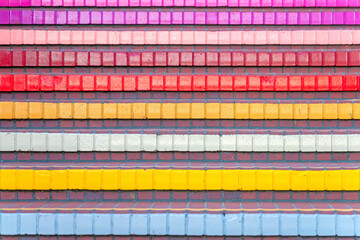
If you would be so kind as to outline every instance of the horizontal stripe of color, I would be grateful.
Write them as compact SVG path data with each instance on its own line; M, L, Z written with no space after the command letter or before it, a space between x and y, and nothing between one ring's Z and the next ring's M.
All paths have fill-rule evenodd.
M360 236L360 216L352 213L348 215L340 214L314 214L294 213L288 214L276 213L223 213L215 214L199 212L200 213L144 213L95 213L91 212L87 213L48 213L44 212L34 213L0 213L1 224L0 234L5 235L136 235L147 235L158 236L163 235L178 236L182 235L189 236L284 236Z
M174 161L167 159L155 162L148 162L140 160L129 161L125 158L121 161L109 162L104 160L98 162L83 160L75 162L59 162L55 161L47 162L43 161L31 162L32 161L15 163L9 162L0 163L0 169L7 170L67 170L65 169L73 170L84 169L101 171L102 170L135 170L140 169L145 171L150 169L157 170L237 170L283 170L304 171L347 170L355 170L360 169L360 164L354 161L350 162L344 162L338 161L333 163L324 160L324 163L318 161L315 165L312 161L302 162L259 162L255 161L249 162L243 162L239 161L235 162L222 161L214 162L203 162L197 161L198 159L186 161Z
M67 50L36 50L32 49L20 50L0 50L0 67L57 67L104 66L108 67L117 66L142 67L191 66L223 66L270 67L280 67L284 66L291 67L297 66L298 67L351 67L360 66L360 49L341 50L332 49L330 50L294 50L290 49L284 50L230 50L226 49L208 50L199 50L193 51L185 49L181 50L171 49L141 50L133 50L129 51L123 50L89 50L91 51L66 49Z
M189 102L176 103L172 102L158 102L125 102L124 103L114 102L109 103L80 101L75 103L63 102L58 103L50 102L0 102L0 119L296 119L330 119L360 119L360 103L355 102L341 103L326 103L307 101L300 103L292 103L288 101L284 103L277 101L270 103L247 102L235 103L232 101L228 103L211 102L213 103Z
M264 30L248 31L240 31L236 30L226 31L218 31L208 30L204 31L198 30L191 31L187 30L155 31L151 30L142 31L136 30L131 31L125 30L121 31L85 30L42 30L37 28L37 30L7 29L0 29L0 35L3 36L0 40L0 45L99 45L119 45L123 44L138 45L349 45L360 44L360 30L345 30L332 29L322 30L294 30L288 31L276 30L262 31Z
M213 191L209 194L200 194L196 191L162 191L162 194L155 190L144 192L140 191L132 192L126 191L122 192L114 191L91 191L90 195L84 192L79 192L75 193L71 190L59 191L47 191L39 190L28 192L25 197L22 191L2 191L1 196L2 201L10 204L15 201L27 205L30 198L35 203L43 201L52 201L57 202L61 201L70 203L82 201L98 205L99 201L103 201L107 203L111 202L115 205L119 203L136 203L138 208L148 207L149 202L161 202L161 206L152 206L151 209L155 208L153 212L157 211L162 212L167 212L166 201L169 205L174 203L181 204L189 203L188 208L181 208L186 212L196 212L196 207L200 207L202 211L209 208L209 204L201 206L198 203L206 204L208 202L215 202L216 209L211 208L208 212L217 213L217 210L226 211L230 205L234 210L244 208L253 210L250 213L257 213L264 212L268 213L273 211L274 206L266 205L270 202L274 202L280 208L279 212L291 213L290 209L286 211L289 208L284 208L280 205L286 201L296 203L294 207L299 208L303 207L303 204L316 202L316 210L305 209L300 212L315 213L317 209L318 213L335 213L336 210L325 210L328 205L332 203L338 204L340 202L345 201L350 207L360 209L354 204L358 204L359 192L340 192L332 193L325 191L319 191L315 193L306 191L304 192L298 191L294 193L290 191L276 191L271 194L262 192L222 191ZM39 209L32 207L31 211L18 205L12 211L29 212L35 212ZM108 205L106 206L100 206L102 214L113 207ZM338 209L342 212L347 213L352 211L336 207L345 205L337 205L334 209ZM75 208L79 214L79 211L75 206L66 206L65 204L61 206L68 209ZM219 202L224 202L224 208L218 206ZM253 207L253 205L257 205L260 202L267 204L263 205ZM6 208L11 206L1 205L2 211ZM237 202L239 206L233 206L233 202ZM240 202L247 204L240 206ZM89 208L84 211L88 211L90 206L86 206ZM323 196L321 199L317 196ZM56 208L51 211L56 211ZM46 196L46 198L40 196Z
M346 0L348 1L340 0L289 0L285 1L281 0L249 0L245 1L239 0L165 0L131 0L129 1L115 0L44 0L1 0L0 6L8 7L288 7L286 8L293 7L360 7L360 2L357 0Z
M80 214L89 213L97 213L106 214L113 210L114 213L120 213L124 214L129 213L137 214L148 213L152 214L159 213L188 213L192 214L199 213L211 213L216 214L223 213L227 214L258 213L270 214L273 213L328 214L337 214L342 215L360 212L360 204L354 200L344 200L342 205L341 203L312 197L309 200L305 199L298 199L292 202L279 199L272 202L268 201L253 199L249 201L232 201L229 199L225 202L220 202L216 199L208 200L193 199L189 202L177 199L176 200L162 199L161 203L150 199L145 199L135 202L130 199L123 201L106 201L102 202L95 199L73 199L69 201L62 199L57 199L57 201L43 200L38 199L30 202L25 199L20 200L8 199L2 202L0 210L5 213L14 213L15 211L21 213L54 213L58 212L63 213L71 213L75 212ZM213 192L214 193L235 193L228 191ZM296 195L303 194L308 194L308 192L297 192ZM62 191L58 193L68 193L71 191ZM180 191L177 193L185 193L185 191ZM169 193L167 190L163 193ZM317 192L323 194L325 192ZM16 206L13 202L17 202Z
M307 170L303 171L289 170L275 170L271 169L261 170L229 170L225 169L211 170L178 170L166 169L102 169L98 170L90 169L37 170L23 169L4 169L0 170L0 189L3 190L197 190L201 191L206 190L223 190L264 191L268 190L281 191L360 191L360 170Z
M0 132L0 151L7 152L27 152L31 151L42 152L121 152L153 152L157 151L164 152L174 151L187 152L218 152L222 151L229 152L360 152L360 134L330 134L320 131L315 134L309 134L299 135L299 132L290 132L298 135L283 135L285 131L275 132L278 134L230 134L226 133L216 134L207 134L203 133L191 134L154 134L146 133L140 134L98 133L74 133L22 132Z
M89 24L120 25L145 25L149 24L154 25L360 25L360 12L352 9L346 10L314 10L292 11L281 9L273 11L242 9L243 10L233 9L221 11L190 10L174 9L170 10L166 9L160 9L148 10L118 9L114 11L107 11L95 9L89 10L84 9L68 10L56 10L50 9L30 10L0 10L0 24L25 25L85 25Z
M1 153L1 158L3 163L23 163L27 161L33 162L37 161L46 163L57 162L61 163L80 162L88 162L92 163L104 161L109 162L122 162L125 158L127 162L136 164L140 161L147 163L152 163L163 164L168 161L187 163L201 163L214 164L223 162L232 163L242 162L243 163L268 163L285 162L290 159L290 162L295 164L314 162L331 162L335 164L342 163L352 164L359 160L359 152L269 152L238 152L234 151L218 152L180 152L176 151L168 152L145 152L147 151L135 152L70 152L16 152L5 152ZM139 199L147 199L152 194L148 195L139 195ZM190 192L185 199L189 200L193 196ZM358 200L358 195L356 194L350 197ZM266 195L268 200L272 199L273 195ZM336 195L337 200L343 199L340 195ZM184 195L180 194L178 197L182 199ZM21 194L18 197L19 200L23 199ZM235 198L240 200L239 193ZM232 195L225 194L230 199ZM38 194L34 193L34 200ZM300 199L306 201L307 197ZM316 196L311 195L315 200ZM99 195L103 193L95 193ZM118 198L116 193L116 200ZM258 195L261 196L262 192ZM71 197L67 199L73 199Z
M0 74L0 91L6 92L17 91L360 91L360 77L357 75L309 75L296 74L290 75L269 75L265 76L257 75L211 75L207 74L201 75L187 75L183 74L173 75L135 75L127 74L117 75L113 74L109 75L74 74L68 75L58 74L54 75L26 74Z

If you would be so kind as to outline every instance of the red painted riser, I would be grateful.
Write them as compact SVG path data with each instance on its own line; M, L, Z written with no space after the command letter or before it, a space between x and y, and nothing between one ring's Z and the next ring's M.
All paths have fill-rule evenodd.
M21 74L17 75L0 75L0 91L6 92L15 91L358 91L360 88L360 76L354 75L310 75L268 76L242 75L238 76L234 75L135 75L46 75Z

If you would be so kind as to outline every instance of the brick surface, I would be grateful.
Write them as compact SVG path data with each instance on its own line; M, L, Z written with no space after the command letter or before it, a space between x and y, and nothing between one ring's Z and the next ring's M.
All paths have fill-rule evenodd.
M30 200L37 202L50 200L55 201L76 201L97 202L101 201L130 202L136 201L141 202L157 201L162 202L162 201L189 202L235 202L240 200L244 202L255 202L259 203L272 201L287 202L304 202L311 201L329 203L335 202L340 203L344 201L351 202L357 202L359 198L358 192L300 192L278 191L246 191L242 192L228 191L210 191L203 193L192 191L137 191L139 192L124 191L120 192L116 191L80 191L81 194L75 194L71 191L39 191L29 192L26 194L20 191L13 191L9 192L5 191L1 191L0 194L1 200L5 202L12 201L27 202Z
M84 162L109 161L117 162L126 160L130 162L137 162L139 159L145 162L154 162L174 160L179 161L198 161L217 162L221 161L226 162L235 162L239 161L244 162L250 162L255 160L258 162L273 162L286 160L290 162L297 162L301 161L308 162L313 162L314 160L324 162L334 161L339 162L354 161L358 160L360 156L359 153L349 152L351 153L269 153L265 154L251 153L240 153L230 152L218 153L194 154L186 152L184 153L150 153L132 154L118 153L114 152L110 154L106 153L106 157L97 159L95 156L102 153L89 153L85 152L77 153L51 153L47 154L39 153L22 153L0 153L3 162L19 162L30 161L33 159L37 159L40 161L51 161L70 162L77 161Z
M260 99L273 100L283 99L285 100L308 99L319 99L330 100L332 99L351 100L358 97L358 92L352 92L341 93L331 92L302 92L304 93L296 92L242 92L225 92L223 90L218 93L210 92L196 92L191 93L175 92L160 92L156 91L152 92L129 92L118 94L118 92L96 92L96 94L92 92L72 92L68 94L60 94L57 92L45 92L39 94L31 93L27 94L19 93L12 93L12 94L0 92L1 99L30 100L85 100L89 100L102 99L106 100L123 99L142 99L146 100L151 98L154 99L205 99L230 99L228 100L237 99L252 99L256 100Z
M359 193L349 186L358 187L350 179L359 174L347 171L340 175L327 174L319 170L359 168L359 119L358 92L360 85L357 67L360 63L359 30L352 27L360 24L355 8L359 7L357 1L323 0L272 1L196 0L177 1L159 0L88 0L84 1L64 0L7 0L0 3L0 7L23 7L0 10L0 24L34 23L37 27L25 26L0 29L2 48L0 52L0 113L4 116L0 121L0 156L2 169L47 169L55 167L77 169L91 168L97 171L92 177L87 174L69 182L74 185L83 183L94 190L31 191L33 185L47 183L38 179L39 175L21 173L14 185L24 185L28 190L12 190L0 191L0 198L3 205L39 208L38 214L53 206L76 206L100 208L110 206L148 208L187 207L201 209L195 213L204 214L204 208L271 208L270 213L279 214L279 208L295 210L286 213L298 214L297 208L311 209L297 218L296 235L323 235L318 219L335 213L332 209L323 214L313 208L358 208ZM144 181L138 170L133 181L129 178L113 180L125 185L135 182L134 188L151 183L144 191L97 190L105 181L99 170L104 168L209 169L266 169L238 181L235 185L243 184L241 191L200 190L210 188L219 182L231 186L228 177L223 172L210 183L211 174L193 173L184 177L192 190L151 190L154 186L168 188L161 176L151 173L149 181ZM131 236L101 236L102 240L162 240L174 238L158 236L157 215L149 216L145 222L152 223L141 233L132 232ZM145 105L137 108L115 107L99 108L98 103L207 103L206 107L188 107L174 108L163 105ZM109 134L161 134L161 138L151 138L146 141L128 138L124 142L127 152L111 147ZM205 223L203 230L208 234L226 221L228 214L218 209L195 223ZM270 191L275 187L280 190L283 183L276 180L279 169L306 170L306 175L289 178L292 191ZM0 239L87 240L98 238L93 236L20 236L8 237L4 236ZM241 226L248 235L264 222L276 223L276 219L244 218ZM97 222L88 229L96 233L108 227L98 215L93 220L76 222L77 230L81 231L81 224ZM350 228L355 225L346 223L357 211L339 212L335 223ZM281 219L281 227L259 228L262 233L271 232L273 236L293 234L278 230L290 221ZM40 132L61 133L69 134L58 141L50 141L35 134ZM4 133L14 131L33 132L32 136L17 134L13 143ZM38 102L60 103L54 109L34 108ZM232 237L228 239L292 239L282 237ZM178 236L173 239L209 239L220 240L226 237L192 237ZM164 210L134 210L132 214L164 213ZM232 120L239 111L255 117ZM240 110L223 106L223 103L242 103ZM75 134L95 134L92 142ZM76 219L82 213L105 213L97 210L79 210ZM2 170L1 186L12 183L4 178L7 173ZM21 231L31 225L18 218ZM121 25L121 29L98 27L112 24ZM188 119L195 113L202 115L207 119ZM296 191L296 185L305 186L310 191ZM48 8L55 4L64 5L64 10ZM166 26L146 26L143 31L131 24ZM218 220L209 220L221 214L220 223L208 225ZM140 119L116 119L118 115L124 118L135 115ZM250 136L234 140L230 134ZM219 233L240 227L225 226ZM319 25L338 25L339 29L323 27ZM270 25L247 28L233 26ZM46 114L52 117L44 120L38 116ZM81 108L78 103L95 103ZM191 224L186 228L190 236L193 229ZM165 113L173 114L177 119L169 119ZM132 221L132 229L142 225ZM337 224L336 233L341 236L341 228ZM311 105L283 106L294 103ZM63 26L58 29L49 26L54 24ZM167 150L160 153L154 146ZM253 217L261 211L251 211ZM155 236L145 236L149 230ZM314 191L319 189L333 189L328 191ZM202 10L193 7L211 7ZM289 28L284 25L303 26ZM233 25L229 33L227 25ZM248 107L248 102L257 104ZM168 26L175 23L180 26ZM351 191L339 191L344 188Z
M271 62L269 56L276 54L282 54L284 60L282 66L296 67L294 66L303 67L329 66L338 67L356 67L360 62L356 60L348 61L348 56L358 56L359 52L357 49L340 50L336 51L331 49L324 52L315 50L305 51L301 49L294 52L284 49L284 52L280 51L269 51L263 50L256 52L246 51L245 53L241 51L236 51L230 52L232 59L231 65L236 67L243 66L250 67L273 66L278 66L278 62ZM106 59L110 53L108 50L103 52L96 50L90 51L96 58L90 58L90 54L86 54L81 58L76 58L77 52L66 49L62 52L49 50L33 51L28 49L26 52L26 60L21 67L32 67L43 66L47 67L54 66L70 67L81 66L104 66L104 53L106 53ZM173 49L169 54L162 50L157 50L155 54L168 54L167 66L206 66L227 66L226 61L220 61L217 54L228 54L229 52L225 50L215 51L209 51L200 54L196 52L192 52L185 50L179 53L180 57L180 62L172 62L172 59L178 59L172 57ZM143 67L163 66L163 62L159 62L153 61L153 53L146 50L142 52L134 50L131 53L120 50L111 53L115 58L118 66ZM16 66L12 61L13 55L13 51L2 50L0 53L0 64L4 67ZM319 55L318 61L309 61L309 53ZM332 58L326 55L335 54L336 61L328 61ZM204 60L204 56L207 60L205 64ZM126 63L123 59L129 59Z

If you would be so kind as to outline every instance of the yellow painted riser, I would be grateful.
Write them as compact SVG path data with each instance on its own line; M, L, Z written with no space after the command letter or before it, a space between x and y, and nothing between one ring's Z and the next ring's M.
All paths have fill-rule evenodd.
M298 191L356 191L360 190L360 170L346 170L306 171L284 170L164 170L152 169L148 170L138 169L123 169L89 170L85 169L67 170L3 170L0 170L0 189L5 190L65 190L69 189L90 190L268 190L285 191L289 190Z
M360 103L344 103L338 104L334 103L324 104L298 104L238 103L56 103L26 102L0 102L0 119L360 119Z

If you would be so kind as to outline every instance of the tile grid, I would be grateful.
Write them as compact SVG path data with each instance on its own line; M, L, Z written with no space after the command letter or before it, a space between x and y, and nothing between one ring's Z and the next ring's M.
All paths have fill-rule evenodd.
M65 235L81 239L77 235L87 235L93 238L103 235L128 235L127 239L136 239L136 235L152 239L156 236L204 236L253 236L259 238L266 236L316 236L349 237L360 236L359 200L360 174L358 137L360 109L356 99L360 84L357 69L360 63L358 23L360 19L359 0L287 0L197 0L131 0L123 2L116 0L6 0L0 2L0 34L5 35L0 41L0 122L2 129L0 136L0 235L10 235L20 239L19 235L48 236L58 239ZM170 24L181 25L170 30L165 27ZM251 29L251 25L264 26Z

